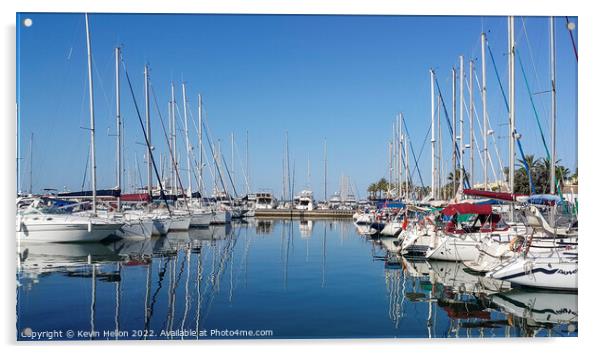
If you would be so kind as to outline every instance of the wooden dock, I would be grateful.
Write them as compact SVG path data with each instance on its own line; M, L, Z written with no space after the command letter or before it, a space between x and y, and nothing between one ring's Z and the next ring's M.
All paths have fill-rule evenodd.
M351 210L314 210L310 211L291 209L257 209L255 212L255 217L260 218L290 218L313 219L351 219L355 211Z

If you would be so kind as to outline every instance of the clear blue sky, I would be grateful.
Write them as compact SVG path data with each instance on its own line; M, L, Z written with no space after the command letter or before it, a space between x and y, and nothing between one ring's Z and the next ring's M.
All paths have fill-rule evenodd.
M234 133L240 157L244 163L246 130L249 134L251 182L253 189L270 188L279 196L282 189L282 162L285 130L289 133L291 165L295 164L297 192L306 182L308 155L311 163L311 185L317 198L323 197L323 140L328 144L328 194L338 188L341 173L349 176L363 197L368 184L388 174L387 147L396 113L402 111L406 117L411 140L418 155L430 125L430 67L435 69L449 109L451 105L451 68L458 65L460 55L477 60L477 73L480 79L480 32L486 31L505 90L507 90L507 18L501 17L210 15L156 15L90 14L90 21L94 66L97 144L98 188L115 186L114 47L121 44L139 105L143 100L143 64L151 66L151 82L157 94L162 114L166 117L170 81L177 83L177 100L181 103L180 81L186 81L190 104L196 115L196 95L202 92L209 126L214 138L221 138L223 155L230 161L230 133ZM34 133L33 166L33 189L51 188L80 190L89 146L89 127L84 15L80 14L33 14L17 14L17 96L20 113L21 186L25 191L29 183L29 138ZM577 65L563 16L556 19L558 116L558 158L573 171L576 164ZM516 39L533 93L550 90L548 18L516 18ZM526 153L542 157L545 153L517 61L516 72L517 122ZM507 166L507 114L491 60L487 57L488 104L491 128L495 130L502 163ZM122 113L126 130L125 164L130 176L135 175L135 158L139 159L142 172L143 139L124 77L122 81ZM550 129L550 94L536 94L535 101L548 140ZM157 152L167 152L156 110L152 107L153 141ZM428 141L419 163L426 184L430 185L430 147ZM451 155L449 136L444 124L444 154ZM242 168L237 158L235 176L241 190ZM20 25L25 17L34 20L31 28ZM126 189L135 181L125 173ZM476 111L481 116L480 102L477 98Z

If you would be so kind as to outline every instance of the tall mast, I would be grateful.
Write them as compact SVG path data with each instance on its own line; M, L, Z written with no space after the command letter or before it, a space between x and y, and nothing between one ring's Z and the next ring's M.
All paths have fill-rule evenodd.
M474 186L474 180L475 176L474 169L474 152L475 147L474 128L474 104L473 85L474 79L473 77L475 69L474 68L474 61L472 58L469 63L469 123L470 133L469 131L470 157L470 182L471 186Z
M406 200L409 200L410 195L409 176L409 153L408 149L409 143L409 138L407 134L405 136L404 134L405 152L405 175L406 195ZM401 116L401 119L403 119L403 116Z
M235 169L234 148L234 134L235 133L231 132L231 162L230 175L232 180L233 188L235 188L236 183L234 169Z
M396 142L398 154L397 158L398 160L398 168L397 166L398 171L397 176L398 174L398 196L401 201L402 189L402 178L403 162L402 158L403 154L403 140L401 120L403 118L401 117L402 113L400 112L397 117L397 131L398 141Z
M508 45L509 59L508 67L509 65L509 125L510 123L509 132L510 139L509 148L509 181L510 193L514 193L514 189L515 159L516 161L515 150L516 139L515 132L515 55L514 22L514 16L509 16L508 21L509 41Z
M456 117L456 70L454 66L452 69L452 167L452 183L454 194L456 190L456 178L457 158L456 143L457 139L456 126L457 126Z
M431 68L430 72L431 82L431 191L433 199L435 199L435 179L436 181L435 174L435 145L436 141L435 136L435 112L434 81L434 72Z
M247 181L247 196L250 192L250 184L249 165L249 141L248 130L246 130L246 140L245 159L245 165Z
M393 141L390 141L389 144L389 183L387 193L390 197L391 192L391 188L393 171Z
M170 108L171 116L170 116L172 128L171 137L172 142L171 142L173 154L172 169L172 189L175 188L176 193L174 194L179 195L178 191L179 189L178 185L177 170L178 166L177 147L177 127L176 120L175 97L175 88L173 82L171 84L171 91Z
M437 189L439 192L439 200L444 198L443 194L445 191L441 189L441 179L443 175L443 142L441 138L441 101L442 99L440 94L437 98L437 137L439 148L439 155L438 162L439 166L437 168Z
M486 61L485 52L486 38L485 33L481 33L481 48L482 70L482 84L483 118L483 147L485 163L484 166L484 189L486 190L488 187L488 170L487 166L488 154L488 127L487 104L487 96L486 73Z
M34 134L32 131L31 136L29 149L30 154L29 163L29 194L32 194L33 188L32 189L33 179L33 144Z
M187 108L186 89L184 81L182 84L182 92L183 100L182 105L183 103L185 132L186 149L187 167L188 185L187 196L190 198L192 194L192 182L191 167L190 154L191 152L189 138L188 121L187 112Z
M152 201L152 156L151 158L152 151L151 134L150 111L149 89L148 84L148 65L145 65L144 70L144 79L145 97L146 119L146 126L148 143L147 150L147 180L148 182L147 191Z
M198 126L199 124L198 133L198 137L199 159L198 169L199 181L199 198L203 182L203 152L202 135L203 131L202 112L202 97L199 93L198 98Z
M327 204L328 201L327 194L327 152L326 137L324 140L324 200Z
M459 182L461 186L464 186L464 152L465 148L464 143L464 79L465 75L464 70L464 58L462 55L459 57L460 61L460 75L459 79L460 87L460 107L459 111L460 129L460 177Z
M556 90L556 67L555 58L556 54L555 41L555 29L554 18L552 15L550 18L550 58L551 80L552 99L551 100L552 127L551 131L552 137L552 153L550 159L550 194L554 195L556 192L555 172L556 166L556 125L557 113Z
M121 193L122 183L122 126L120 104L120 80L119 69L120 51L120 47L115 47L115 78L116 100L116 116L117 138L117 188ZM117 210L120 211L121 209L121 200L120 195L117 199Z
M96 215L96 200L97 196L96 189L96 164L95 141L95 128L94 105L93 84L92 65L91 44L89 26L88 13L85 14L86 32L87 52L88 72L89 94L89 103L90 125L90 137L91 151L92 181L92 213Z

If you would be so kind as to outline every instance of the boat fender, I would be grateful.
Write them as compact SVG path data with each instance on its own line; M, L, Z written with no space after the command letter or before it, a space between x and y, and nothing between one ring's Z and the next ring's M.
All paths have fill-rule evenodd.
M88 221L88 232L92 232L92 225L91 221Z

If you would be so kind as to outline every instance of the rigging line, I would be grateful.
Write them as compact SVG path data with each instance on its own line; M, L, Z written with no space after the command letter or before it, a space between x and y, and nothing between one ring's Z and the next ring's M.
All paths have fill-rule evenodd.
M535 75L535 81L538 87L544 87L546 86L541 84L541 80L537 70L537 66L535 65L534 52L532 45L527 32L526 26L526 22L524 18L525 17L521 17L523 33L524 33L527 45L529 57L531 68ZM543 105L543 111L544 115L543 116L547 125L551 124L550 123L548 118L550 115L547 108L547 105Z
M155 106L161 125L163 134L166 141L169 142L169 140L161 112L159 108L157 98L152 84L149 79L149 84L150 92L152 93L153 99ZM175 162L175 158L173 153L172 148L169 143L168 144L168 149L171 161L174 166L177 166ZM178 170L176 167L175 171L177 179L181 189L184 191L183 184ZM188 198L186 194L187 193L183 193L186 206L187 210L190 211L188 203ZM176 190L176 199L178 194Z
M518 58L519 64L524 81L528 92L531 105L535 115L540 134L544 147L546 151L547 158L550 159L550 155L549 151L543 131L537 110L536 109L533 99L533 95L527 79L523 64L521 58L518 48L515 48L516 56Z
M238 158L239 163L241 166L241 170L242 170L245 181L245 183L246 187L250 190L251 189L249 184L248 181L247 175L244 167L242 164L242 159L241 159L238 147L238 145L235 141L234 143L236 154Z
M409 139L410 147L411 152L416 166L418 166L418 161L415 154L413 145L411 139ZM420 169L418 167L418 173L419 177L422 187L424 187L424 184ZM405 130L405 131L409 138L409 133L408 129L407 124L405 121L405 119L402 119ZM429 131L430 133L430 129L429 127ZM411 177L413 174L412 172Z
M487 46L493 65L497 80L498 83L502 94L507 111L509 111L509 107L508 100L504 91L503 87L495 61L491 48L489 44L489 43L488 39L487 42L486 40Z
M180 123L176 129L185 134L187 133L185 129L181 128L184 123L177 104L175 104L176 112L173 114L177 114L180 121L176 120L176 124ZM194 178L200 193L200 191L202 188L204 193L204 183L196 173L196 168L190 172ZM196 159L196 157L191 151L187 151L187 158L191 158L194 165L198 167L199 163ZM192 121L194 124L194 119ZM184 169L187 171L189 169ZM191 148L192 151L192 145ZM212 176L213 178L213 173Z
M578 52L576 46L575 40L573 35L573 31L568 27L570 23L569 20L568 16L565 16L567 26L567 30L570 36L572 45L573 51L575 55L576 61L578 61Z
M447 110L440 88L437 77L435 77L435 82L444 111L444 113L448 127L451 139L455 149L457 155L460 155L458 145L456 140L453 135L453 131ZM464 185L468 188L470 188L470 183L466 176L466 172L463 166L462 168L463 170L464 181ZM453 168L454 172L457 168L457 160L456 164Z
M421 147L421 149L418 156L418 161L420 160L424 150L426 143L428 140L429 135L431 131L431 128L429 124L429 128L425 136L425 138ZM416 160L416 164L414 167L411 175L415 174L414 173L418 167L417 161ZM424 185L423 186L424 188Z
M225 169L233 189L235 197L237 198L238 197L238 193L237 192L233 181L225 159L223 154L221 154L221 157L224 164L224 167Z
M488 41L487 44L492 61L495 71L500 90L504 98L505 105L508 113L510 112L509 106L505 92L501 81L498 72L489 43ZM523 162L524 166L529 178L529 186L533 193L534 193L533 189L533 185L532 178L529 167L526 163L525 157L520 139L516 139L517 144L519 145L519 149ZM512 134L517 134L516 127ZM509 161L509 165L511 163L515 164L515 161ZM497 144L495 144L496 151L497 153ZM509 192L514 193L514 190ZM498 156L499 158L499 151Z
M209 134L210 134L209 130L206 124L206 120L203 120L202 125L204 129L203 129L207 138L209 142L209 146L213 159L217 164L217 173L219 177L219 180L222 186L222 187L226 193L227 194L226 184L224 182L220 166L220 164L216 158L216 155L214 151L212 140Z
M81 191L84 191L85 184L87 176L87 174L89 163L89 159L91 154L90 151L90 144L89 146L85 167L83 179L81 187Z
M485 161L483 158L478 141L473 131L472 137L471 137L475 144L476 150L478 154L482 169L486 168L485 167ZM479 116L476 110L473 110L474 117L476 118L479 127L479 131L482 131L481 125L480 121ZM467 102L463 102L463 103L466 113L469 113L469 109L467 104L465 103ZM467 79L466 82L468 82Z
M158 179L158 183L160 187L160 194L165 204L169 214L171 217L171 210L167 201L164 191L162 183L159 177L159 175L151 149L151 147L141 116L137 102L135 96L127 68L124 60L122 57L122 63L132 98L136 111L138 118L145 140L147 146L149 151L149 157L151 161L153 168ZM152 194L150 196L151 201L152 203Z
M499 150L497 144L497 140L494 133L493 135L492 133L493 144L497 159L500 169L500 171L503 171L503 166L499 152ZM491 154L488 153L487 159L491 162L491 166L494 171L494 174L497 181L497 173L496 173L492 163L491 160L492 159ZM477 87L482 98L482 92L481 88L480 83L477 76L476 81ZM489 112L486 112L488 120L489 118L490 120ZM480 127L480 123L479 121L479 125Z

